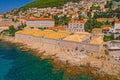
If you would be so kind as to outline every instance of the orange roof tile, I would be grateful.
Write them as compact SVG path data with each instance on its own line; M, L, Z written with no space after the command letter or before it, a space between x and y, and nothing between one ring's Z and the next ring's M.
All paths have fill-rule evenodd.
M120 21L116 21L118 22L115 22L115 24L120 24Z
M0 26L2 26L7 27L11 25L7 24L0 24Z
M87 21L83 20L73 20L73 19L68 22L72 23L77 22L84 23Z
M28 19L26 20L55 20L52 18L41 18L43 17L39 18L31 17Z
M78 14L75 12L70 13L73 15L74 15Z
M108 31L111 29L109 27L105 27L104 29L103 27L103 30Z
M93 28L93 30L103 30L100 28Z

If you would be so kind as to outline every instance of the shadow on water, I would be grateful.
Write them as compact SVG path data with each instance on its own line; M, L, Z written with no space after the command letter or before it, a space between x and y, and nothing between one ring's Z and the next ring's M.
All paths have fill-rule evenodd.
M54 67L51 63L50 61L46 60L41 60L41 59L37 57L32 55L31 52L27 51L23 51L19 48L14 45L9 44L5 43L0 43L0 57L1 55L3 59L8 60L12 60L11 67L7 73L4 77L4 80L96 80L94 79L93 79L88 76L83 74L78 76L70 77L63 76L64 72L64 70L60 70L56 72L53 71Z

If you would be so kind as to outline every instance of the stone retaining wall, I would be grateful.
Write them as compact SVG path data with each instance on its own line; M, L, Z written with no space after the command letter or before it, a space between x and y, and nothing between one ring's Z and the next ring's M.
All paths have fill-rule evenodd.
M72 52L76 53L77 52L78 53L82 51L87 51L89 53L99 53L101 49L101 45L96 45L92 44L75 42L62 40L52 39L41 37L37 37L30 35L28 35L16 34L15 37L16 40L21 42L25 42L24 43L33 45L41 49L41 50L45 50L47 52L55 52L53 53L62 52Z

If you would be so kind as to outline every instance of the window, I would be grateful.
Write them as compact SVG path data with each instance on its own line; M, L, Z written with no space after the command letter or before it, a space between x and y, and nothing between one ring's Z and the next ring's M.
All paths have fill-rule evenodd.
M75 49L77 52L78 48L78 47L76 47Z
M67 52L69 52L69 49L67 49Z

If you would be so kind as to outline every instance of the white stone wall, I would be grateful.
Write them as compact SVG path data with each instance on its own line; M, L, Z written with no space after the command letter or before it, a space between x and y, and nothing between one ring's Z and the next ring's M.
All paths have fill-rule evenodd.
M41 28L46 27L50 27L55 25L55 21L53 20L29 20L26 22L27 26L34 27L40 27Z
M99 53L100 49L101 49L100 45L89 44L76 42L68 41L63 41L63 39L60 43L60 47L64 48L65 49L70 49L68 50L73 52L76 51L80 52L82 50L87 51L93 53Z
M120 22L119 24L115 24L114 28L115 32L116 32L120 33Z

